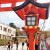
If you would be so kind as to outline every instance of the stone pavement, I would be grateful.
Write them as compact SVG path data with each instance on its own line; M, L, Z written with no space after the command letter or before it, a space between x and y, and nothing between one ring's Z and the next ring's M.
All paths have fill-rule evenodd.
M7 50L7 45L6 47L4 46L0 46L0 50ZM18 50L22 50L22 44L20 43L18 46ZM24 49L23 50L27 50L27 47L25 42ZM15 46L14 47L15 49ZM13 50L13 49L12 48L12 50Z

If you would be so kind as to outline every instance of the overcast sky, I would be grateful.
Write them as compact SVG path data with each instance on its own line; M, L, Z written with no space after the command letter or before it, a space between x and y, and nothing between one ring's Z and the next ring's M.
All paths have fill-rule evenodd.
M50 2L50 0L37 0L37 2L42 3L46 3Z
M17 16L17 14L13 11L7 11L5 12L0 12L0 22L7 24L11 23L11 22L15 24L16 26L21 28L22 27L24 26L24 21L19 18L19 16ZM49 16L47 17L49 17L46 21L45 19L45 24L43 24L44 22L44 20L40 19L39 24L39 25L41 28L41 30L43 26L44 28L42 29L46 30L50 30L50 16L49 18L50 14L50 9L49 11ZM50 2L50 0L44 0L40 1L42 0L37 0L37 2L42 3ZM21 3L20 4L18 3L15 5L20 5ZM4 6L3 4L2 6Z
M24 26L24 24L22 20L17 16L19 15L15 15L17 14L13 11L10 11L6 12L0 12L0 22L8 24L10 23L14 23L16 26L20 27Z

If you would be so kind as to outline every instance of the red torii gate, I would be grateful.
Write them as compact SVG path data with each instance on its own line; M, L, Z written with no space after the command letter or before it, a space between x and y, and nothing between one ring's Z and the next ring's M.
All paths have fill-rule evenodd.
M17 7L13 8L13 10L14 10L16 14L18 14L21 19L24 20L25 20L25 24L26 26L25 30L28 31L29 35L29 50L35 50L34 46L35 48L34 43L34 35L33 37L34 33L38 30L35 28L35 26L31 26L32 28L33 29L28 28L30 27L26 25L26 21L27 15L31 12L35 13L32 15L37 17L36 21L36 27L37 25L38 27L38 22L40 18L43 19L47 19L48 17L48 4L42 4L35 2L33 1L35 0L26 0L23 4Z
M1 7L1 4L5 4L10 3L12 4L11 7L2 7L4 8L0 7L0 10L1 11L13 11L12 8L13 7L15 7L17 2L25 2L25 0L0 0L0 5Z
M24 2L26 0L0 0L0 4L7 3L19 2Z
M12 8L12 7L16 7L16 3L19 2L25 2L25 0L0 0L0 9L1 13L3 11L13 11ZM11 7L1 7L1 4L8 4L6 3L11 3L12 4ZM33 0L35 1L37 0Z

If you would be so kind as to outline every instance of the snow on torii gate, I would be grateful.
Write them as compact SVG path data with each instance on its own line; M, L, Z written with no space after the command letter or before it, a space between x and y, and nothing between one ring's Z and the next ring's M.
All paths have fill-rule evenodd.
M19 15L19 17L23 20L25 20L25 26L28 26L24 29L27 31L28 31L29 35L29 50L35 50L35 49L34 46L35 48L34 43L34 35L33 37L34 33L38 30L34 27L39 25L37 24L40 22L38 22L40 18L43 19L47 19L48 17L48 4L42 4L35 2L33 1L35 0L26 0L22 5L15 7L12 9L16 12L15 13ZM35 15L37 19L36 20L36 25L35 26L31 26L31 29L30 26L26 25L27 22L26 21L27 16L30 16L28 15L30 12L32 12L34 17Z

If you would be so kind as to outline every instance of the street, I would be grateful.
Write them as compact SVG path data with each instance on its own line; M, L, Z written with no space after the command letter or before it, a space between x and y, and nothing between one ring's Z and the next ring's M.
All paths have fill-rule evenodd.
M0 46L0 50L7 50L7 45L6 47L4 46ZM20 43L18 46L18 50L22 50L22 44ZM27 50L27 47L25 42L24 49L23 50ZM15 46L14 47L15 49ZM12 48L12 50L13 50L13 49Z

